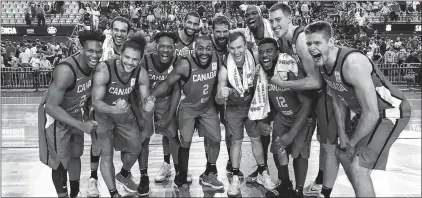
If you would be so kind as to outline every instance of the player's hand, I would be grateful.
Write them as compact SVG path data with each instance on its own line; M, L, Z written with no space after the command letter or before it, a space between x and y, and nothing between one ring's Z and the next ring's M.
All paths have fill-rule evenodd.
M338 158L344 169L346 169L349 167L353 160L355 150L353 147L347 148L347 146L342 148L340 145L338 145L335 151L335 154L337 158Z
M163 128L167 128L170 123L171 123L172 119L170 119L164 118L166 119L162 119L160 120L156 123L158 127Z
M270 135L272 131L272 127L268 124L262 122L258 122L258 127L261 132L262 135L267 136L265 135Z
M137 121L138 127L140 131L143 131L145 126L145 120L143 119L137 119Z
M127 112L129 108L129 107L128 103L124 100L118 100L116 103L115 107L114 105L114 114L122 114Z
M220 89L218 94L219 96L219 98L227 98L229 96L230 92L230 88L226 87L224 87Z
M181 53L182 57L188 57L188 56L190 52L189 48L187 47L185 47L181 49Z
M271 145L270 151L275 154L277 154L281 152L281 153L285 153L285 150L286 146L284 145L283 144L280 138L281 137L278 137L274 140L273 141Z
M98 128L98 123L96 121L88 120L90 121L82 122L82 123L80 127L80 128L84 133L89 134L90 134Z
M146 99L145 97L145 103L144 107L143 107L145 111L149 113L154 109L155 103L155 97L150 95L150 97L149 95Z

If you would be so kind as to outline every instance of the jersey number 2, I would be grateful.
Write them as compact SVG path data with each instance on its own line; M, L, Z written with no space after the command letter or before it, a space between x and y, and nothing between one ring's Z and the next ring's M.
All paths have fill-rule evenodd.
M83 106L85 104L86 100L87 100L86 95L83 95L81 98L80 105L78 106Z
M208 94L208 90L209 86L210 85L206 84L202 87L204 88L203 91L203 95L207 95Z
M284 97L279 96L281 97L276 97L277 102L280 108L281 107L288 107L288 105L284 102L286 102Z

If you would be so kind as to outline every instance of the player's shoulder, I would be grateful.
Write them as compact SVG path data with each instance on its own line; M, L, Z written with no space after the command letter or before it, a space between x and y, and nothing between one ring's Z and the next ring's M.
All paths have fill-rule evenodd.
M356 71L358 68L360 72L362 68L372 68L372 64L368 57L361 52L357 51L353 51L345 57L343 65L343 69L345 70L352 71Z

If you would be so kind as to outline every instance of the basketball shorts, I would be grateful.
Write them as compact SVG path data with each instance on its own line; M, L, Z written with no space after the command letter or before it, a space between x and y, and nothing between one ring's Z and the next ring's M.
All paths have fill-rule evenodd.
M257 122L248 119L248 114L249 110L248 108L238 107L227 107L227 109L225 112L227 120L226 119L225 125L224 123L226 133L229 133L231 140L240 140L244 138L244 130L246 127L246 131L249 137L260 137L261 133L259 129L258 130Z
M177 117L178 119L178 124L180 135L181 144L186 147L191 143L194 132L195 126L195 122L197 126L198 132L203 134L207 138L213 141L221 141L221 131L219 119L216 111L214 107L211 107L207 109L198 111L199 110L192 109L188 107L179 108Z
M308 121L300 130L289 146L286 147L286 152L294 158L301 158L308 159L310 156L310 150L313 133L315 129L316 125L315 120L309 117ZM283 118L283 115L279 113L276 113L273 125L273 130L272 141L274 142L276 138L282 136L290 131L291 127L286 125Z
M177 121L175 117L174 116L170 123L166 128L159 127L156 123L168 115L170 106L169 106L168 102L159 102L158 104L157 102L154 111L154 117L153 117L145 111L141 110L141 112L145 121L146 121L145 126L148 126L143 130L148 130L152 132L155 130L155 134L160 134L169 137L175 137L177 134ZM166 104L161 104L163 103L168 103Z
M79 158L82 156L84 147L84 135L82 131L78 129L68 125L56 120L52 117L45 113L44 106L40 105L38 112L39 120L39 151L40 161L55 170L59 167L60 162L66 170L68 168L68 164L71 158ZM74 116L75 119L82 120L82 115L77 113L78 116Z
M219 121L223 124L224 124L224 113L223 115L224 109L222 105L219 105L215 103L214 105L217 113L219 117ZM204 137L204 131L207 131L204 129L199 130L199 128L202 128L202 125L200 125L198 119L196 119L195 126L196 131L198 131L198 136L200 137Z
M92 138L92 154L95 156L109 156L113 155L113 146L116 151L128 152L131 153L139 153L141 150L141 144L145 138L146 138L147 134L140 131L135 117L131 110L124 114L111 114L103 113L95 111L94 113L95 119L98 123L98 127L95 133L91 134Z
M387 164L389 152L392 145L398 138L402 131L404 130L410 119L410 117L401 117L392 118L386 115L385 111L382 111L380 118L371 132L356 144L355 148L356 148L355 156L359 156L359 162L361 166L370 169L385 170ZM350 124L354 132L359 121L359 114L357 114Z

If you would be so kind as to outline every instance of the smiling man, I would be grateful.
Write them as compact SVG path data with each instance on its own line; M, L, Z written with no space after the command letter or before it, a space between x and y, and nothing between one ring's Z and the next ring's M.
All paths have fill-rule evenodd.
M146 42L143 36L136 35L124 43L122 47L122 55L117 59L111 59L99 64L95 72L94 78L92 98L92 104L95 111L94 114L96 120L99 124L95 137L93 139L92 152L94 156L101 155L101 172L105 182L110 192L111 197L118 197L120 196L116 189L115 180L119 181L129 192L136 192L137 186L133 180L130 170L138 158L144 141L148 132L139 130L143 125L139 108L133 97L130 97L136 85L147 102L143 103L143 107L146 112L150 112L154 105L153 99L149 98L149 82L148 75L144 68L139 66L144 50ZM122 157L123 165L121 171L115 176L113 157L114 149L118 151L122 151Z
M86 106L87 100L91 94L92 87L93 70L99 62L102 52L101 47L105 38L100 32L85 30L79 33L78 38L82 46L82 51L67 58L60 62L56 67L53 74L53 79L48 91L45 95L39 108L40 161L52 168L52 179L59 197L68 197L67 184L67 173L69 173L70 184L71 190L70 197L76 197L79 192L79 182L81 170L81 157L83 153L84 139L84 133L89 134L94 131L97 125L95 122L87 119L88 110ZM48 141L40 141L44 139Z
M345 171L354 189L356 197L376 197L371 177L372 169L385 170L387 163L390 148L397 139L408 123L411 115L410 105L403 93L396 88L387 80L380 69L363 53L355 49L335 46L331 25L326 22L314 22L305 28L307 50L312 56L315 66L319 68L323 78L326 82L332 96L334 111L340 139L340 143L335 152ZM354 119L358 123L352 123L352 126L345 126L354 130L350 136L346 135L344 122L346 115L346 107L350 108L356 115Z

